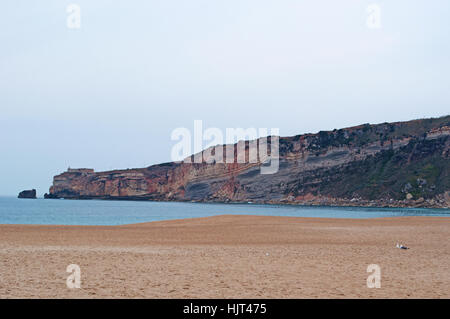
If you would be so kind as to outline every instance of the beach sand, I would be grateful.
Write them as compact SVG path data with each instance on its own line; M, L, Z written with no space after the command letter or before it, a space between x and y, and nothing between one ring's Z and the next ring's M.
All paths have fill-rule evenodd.
M332 219L225 215L214 217L157 222L120 226L56 226L0 225L0 298L450 298L450 218L408 217L359 220L353 219ZM81 269L81 289L69 289L66 285L66 266L77 263ZM368 276L367 267L371 264L378 264L381 269L381 288L368 288L366 282ZM397 242L410 246L409 251L395 248Z

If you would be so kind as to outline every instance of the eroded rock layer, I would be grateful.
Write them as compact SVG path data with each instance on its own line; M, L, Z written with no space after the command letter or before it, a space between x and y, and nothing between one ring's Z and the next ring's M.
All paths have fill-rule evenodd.
M279 138L279 168L275 174L260 174L261 161L254 163L167 163L140 169L117 170L105 172L95 172L89 169L71 169L55 177L47 198L157 200L225 202L279 203L325 205L436 207L450 207L450 116L438 118L372 125L366 124L350 128ZM248 141L246 149L248 159Z

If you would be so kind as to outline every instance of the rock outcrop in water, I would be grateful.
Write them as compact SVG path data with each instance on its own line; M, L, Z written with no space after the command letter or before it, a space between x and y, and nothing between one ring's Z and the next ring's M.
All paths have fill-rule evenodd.
M144 168L98 172L88 169L71 169L55 177L47 198L148 200L171 201L281 203L289 204L412 207L450 207L450 116L438 118L372 125L368 124L337 130L279 138L279 169L277 173L266 175L260 173L261 161L254 163L165 163ZM249 145L246 141L245 146L247 158Z
M25 190L19 193L18 198L25 199L36 199L36 190L34 189L30 190Z

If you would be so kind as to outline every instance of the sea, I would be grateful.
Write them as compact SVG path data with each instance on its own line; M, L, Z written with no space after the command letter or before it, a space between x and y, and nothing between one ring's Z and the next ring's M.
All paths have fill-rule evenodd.
M352 207L306 206L251 204L229 204L177 202L127 201L93 200L41 199L20 199L12 197L0 197L0 224L65 225L121 225L166 220L193 218L222 215L250 215L273 216L332 218L354 218L361 219L387 217L412 216L429 216L450 217L450 209L400 208L374 208Z

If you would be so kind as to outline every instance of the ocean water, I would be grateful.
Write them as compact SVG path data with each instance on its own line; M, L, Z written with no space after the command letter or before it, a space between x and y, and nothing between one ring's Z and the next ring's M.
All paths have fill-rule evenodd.
M52 225L117 225L164 220L203 217L227 214L256 215L303 217L338 218L371 218L405 216L435 216L450 217L450 209L388 208L322 207L318 207L282 205L192 203L168 202L124 201L82 200L19 199L10 197L0 197L0 224L29 224Z

